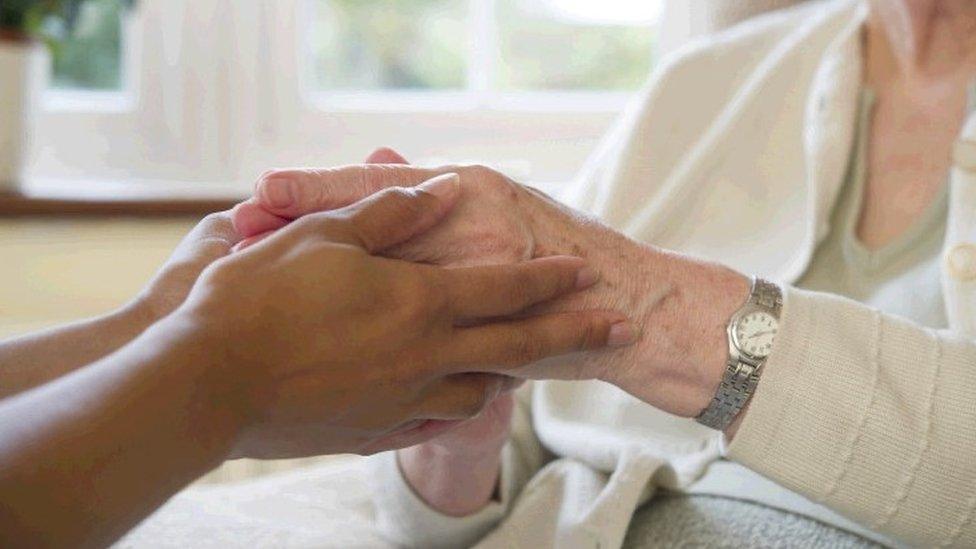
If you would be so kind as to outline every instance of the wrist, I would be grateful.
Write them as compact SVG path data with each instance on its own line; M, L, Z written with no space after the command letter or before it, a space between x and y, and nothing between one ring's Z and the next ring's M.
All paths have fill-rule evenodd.
M475 513L489 503L496 492L500 476L501 462L501 449L482 452L479 456L472 453L458 453L428 443L397 451L397 462L402 475L414 491L424 502L437 511L450 516L461 517Z
M662 336L668 340L667 347L675 352L664 354L660 368L677 382L674 406L666 411L684 417L696 417L706 408L716 393L726 370L729 356L727 327L734 314L748 300L750 289L750 278L723 266L679 257L675 275L671 282L674 300L662 302L652 321L664 327Z
M162 319L165 315L158 314L156 310L144 296L139 296L133 300L113 312L110 316L126 326L133 332L133 337L141 333Z
M193 432L193 443L217 465L228 458L253 416L241 397L244 393L239 377L229 370L230 363L220 353L221 346L215 343L209 333L183 315L177 314L152 325L141 337L148 342L142 347L159 349L153 361L158 374L165 378L160 384L178 387L176 392L182 394L187 416L192 418L189 426Z
M601 370L607 373L601 377L651 405L680 417L695 417L708 405L722 379L728 357L727 326L732 316L748 299L750 282L747 277L730 269L627 240L593 247L593 257L601 258L594 264L609 266L602 271L603 281L583 306L621 310L637 323L640 332L637 342L629 347L602 353L607 364Z
M727 326L732 316L749 297L750 279L731 269L637 242L583 215L556 204L547 207L543 201L531 200L527 217L532 221L536 256L566 254L582 256L601 273L601 281L593 288L562 302L569 308L602 308L621 311L639 325L639 340L630 347L590 354L586 360L598 362L596 369L604 373L600 378L667 412L684 417L695 417L707 406L721 381L728 355Z
M656 270L659 274L649 291L658 295L644 316L646 336L638 348L638 366L632 370L633 376L628 381L634 395L669 413L683 417L695 417L707 407L722 380L728 358L727 326L734 313L747 301L749 293L749 279L731 269L666 252L657 252L652 261L665 264Z

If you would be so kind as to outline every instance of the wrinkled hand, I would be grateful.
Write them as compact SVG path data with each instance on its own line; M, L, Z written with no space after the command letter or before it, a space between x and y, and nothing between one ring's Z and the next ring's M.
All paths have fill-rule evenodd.
M436 174L452 172L460 174L463 191L457 209L443 225L386 253L447 265L467 265L483 261L491 263L561 254L582 257L601 274L601 282L591 290L554 302L542 310L578 310L596 308L623 311L639 325L637 344L626 348L578 354L538 363L517 372L520 376L540 378L601 379L614 384L654 406L685 418L697 415L714 394L727 354L724 326L748 294L748 279L733 270L636 242L584 214L565 207L533 189L521 186L496 171L480 166L449 166L431 170L402 165L374 164L325 169L279 170L266 173L257 184L254 198L234 210L235 226L247 238L280 228L307 213L339 207L390 185L411 186ZM635 334L618 334L625 339Z
M521 186L498 172L481 166L452 166L431 170L404 165L368 164L334 169L314 170L281 170L266 173L258 183L254 198L234 210L235 227L247 238L243 244L259 239L307 213L339 207L392 184L411 186L426 178L443 173L459 173L462 183L462 195L454 211L444 223L427 233L384 252L387 256L434 264L454 266L508 263L552 255L587 255L596 250L603 254L627 255L641 252L636 243L607 229L597 222L565 208L537 191ZM611 286L618 290L615 294L588 292L561 300L545 310L578 310L595 307L615 309L632 305L621 300L642 300L643 296L625 293L632 282L610 261L594 264L602 273L601 287ZM591 353L571 360L561 359L559 364L545 363L518 372L519 376L573 379L607 379L608 353ZM621 331L612 336L621 342L632 341L637 334Z
M387 255L406 260L444 265L498 264L524 260L532 257L536 247L532 228L519 203L525 200L525 190L497 172L482 167L450 167L435 171L389 164L367 164L362 170L291 170L266 173L258 183L255 198L238 206L234 212L235 227L246 237L245 246L268 235L291 221L309 213L342 207L397 182L407 186L415 185L419 178L454 172L461 176L463 184L462 198L451 216L439 227L420 237L387 251Z
M252 247L217 262L205 272L176 316L201 338L199 346L220 357L213 384L246 420L234 455L254 457L292 457L342 452L369 453L388 448L410 445L436 434L426 419L463 420L475 415L502 390L501 377L466 372L501 373L548 356L605 346L611 326L623 320L620 314L600 312L561 313L504 321L535 304L593 284L595 277L575 258L554 258L504 266L444 269L371 256L433 227L459 198L457 177L440 177L414 189L388 189L348 208L310 215Z

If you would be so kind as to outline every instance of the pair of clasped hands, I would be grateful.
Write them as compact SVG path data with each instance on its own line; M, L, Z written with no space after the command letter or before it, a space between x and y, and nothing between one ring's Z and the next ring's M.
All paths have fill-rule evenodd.
M516 223L502 202L493 211L471 211L486 195L471 168L426 170L410 167L394 152L380 149L363 165L323 170L283 170L268 172L259 180L254 197L231 211L233 231L222 217L208 229L224 233L217 241L229 251L202 274L182 308L204 327L233 322L241 344L233 346L226 360L238 370L258 373L255 382L242 385L249 417L233 450L233 457L282 458L342 452L368 453L409 446L435 437L502 401L520 382L520 369L550 357L630 345L637 339L636 327L625 315L605 308L566 308L565 298L595 286L601 275L581 258L561 255L533 259L526 242L502 241L515 234L499 227ZM213 237L197 233L190 239L209 243Z
M603 379L669 412L692 417L709 398L708 389L689 396L687 388L701 386L701 343L699 326L684 330L674 306L689 306L687 292L672 300L677 280L692 280L697 261L670 261L670 254L638 243L490 169L478 166L414 167L388 148L373 152L366 164L328 169L275 170L261 176L252 198L236 207L229 218L219 213L188 236L186 247L214 246L207 254L223 256L203 272L179 308L194 330L229 326L235 343L221 347L241 386L225 394L242 396L245 418L230 457L280 458L343 452L367 454L453 436L447 431L491 431L487 439L506 438L513 391L524 378ZM480 414L479 422L494 425L458 429L458 425ZM164 280L177 272L162 273L158 287L172 286ZM720 330L713 346L722 349Z

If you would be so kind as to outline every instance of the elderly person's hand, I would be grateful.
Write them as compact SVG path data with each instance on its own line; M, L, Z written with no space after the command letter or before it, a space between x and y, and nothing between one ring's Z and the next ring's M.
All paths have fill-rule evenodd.
M591 217L564 207L538 191L519 185L498 172L479 166L449 166L432 171L403 165L396 155L388 163L319 170L282 170L266 173L257 184L255 197L235 210L235 226L250 243L311 212L336 208L392 184L409 186L438 173L455 172L461 175L463 193L459 204L448 220L436 229L385 252L391 255L439 264L458 265L507 262L558 254L582 256L601 273L601 281L595 288L550 304L545 310L575 310L606 307L624 312L641 325L638 342L629 348L583 353L540 362L516 374L536 378L599 379L611 382L650 404L677 415L694 417L706 406L721 379L726 354L725 323L748 294L748 280L743 276L723 267L701 262L644 245L616 232ZM501 449L507 437L513 399L507 395L494 401L486 413L433 440L399 452L400 465L408 482L427 503L446 514L461 516L474 512L486 503L496 487ZM625 340L630 334L615 334Z
M601 273L601 282L594 289L555 303L549 309L607 308L626 312L642 326L639 342L630 348L581 354L540 363L518 372L520 376L540 378L601 379L617 385L649 403L679 416L695 416L707 405L721 377L726 353L725 326L732 313L744 302L749 291L747 278L731 270L641 244L616 232L591 217L562 206L538 191L519 185L498 172L481 166L450 166L433 170L395 164L371 164L330 169L277 170L265 174L257 185L254 199L235 210L235 225L245 238L261 237L306 214L339 207L391 185L414 185L439 173L457 172L462 180L462 198L447 222L428 233L385 252L393 256L442 265L463 265L510 262L529 258L560 254L582 256Z

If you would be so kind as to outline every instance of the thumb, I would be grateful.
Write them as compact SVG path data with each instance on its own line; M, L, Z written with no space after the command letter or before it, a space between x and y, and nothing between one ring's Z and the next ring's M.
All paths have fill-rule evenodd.
M331 239L341 241L360 246L372 254L379 252L403 242L430 229L441 221L456 203L460 194L460 178L455 172L435 177L415 187L408 188L398 187L388 188L357 203L330 214L317 214L322 216L342 219L344 223L327 223L325 233Z

